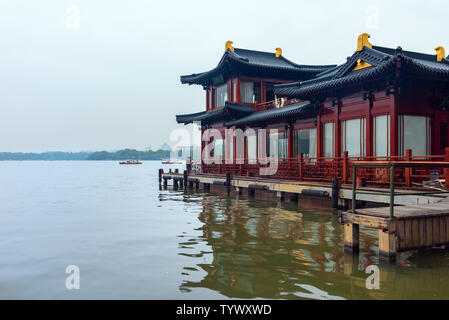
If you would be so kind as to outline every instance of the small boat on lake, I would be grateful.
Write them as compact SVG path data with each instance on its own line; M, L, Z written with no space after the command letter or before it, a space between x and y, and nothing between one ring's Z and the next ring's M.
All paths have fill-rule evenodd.
M143 163L137 160L126 160L128 161L122 161L118 163L120 164L141 164Z
M163 163L161 164L181 164L183 163L179 161L165 160L161 162Z

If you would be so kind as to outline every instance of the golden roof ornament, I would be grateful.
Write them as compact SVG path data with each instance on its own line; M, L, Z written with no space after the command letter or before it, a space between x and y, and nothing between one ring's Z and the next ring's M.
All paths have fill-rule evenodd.
M279 58L282 54L282 49L280 48L276 48L276 53L275 54L276 58Z
M357 45L357 50L355 51L362 51L365 46L372 48L372 45L369 41L370 35L367 33L363 33L358 36Z
M446 57L445 55L445 51L444 47L440 46L439 46L435 48L436 51L437 61L440 62Z
M231 41L227 41L225 44L225 52L229 49L234 52L234 47L232 46L233 42Z

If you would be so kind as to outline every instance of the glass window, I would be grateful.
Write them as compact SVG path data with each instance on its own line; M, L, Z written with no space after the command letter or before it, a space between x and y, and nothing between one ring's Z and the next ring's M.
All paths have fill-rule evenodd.
M214 159L223 159L224 153L224 139L222 138L215 138L214 141Z
M349 120L342 121L342 151L348 151L348 156L353 157L363 157L365 154L365 134L366 130L365 125L365 118Z
M274 133L270 133L269 142L270 144L269 149L269 153L270 157L276 157L276 155L278 159L288 158L288 144L287 133L282 131L280 132Z
M247 136L247 154L248 164L256 164L257 162L257 136L255 135L249 135L251 136Z
M316 140L317 142L316 128L312 128L314 129L295 130L293 134L294 136L294 142L293 146L294 150L293 149L294 156L298 157L301 152L303 155L303 157L310 158L316 158Z
M253 82L241 81L240 84L240 102L243 103L254 103L255 96L254 95L254 84Z
M226 101L228 101L228 86L225 84L215 89L215 107L220 107L224 106Z
M373 117L374 125L374 137L375 139L374 144L374 148L375 156L380 157L385 156L389 156L389 136L390 132L389 125L389 115L384 115L380 116Z
M403 156L405 154L405 150L410 149L412 150L412 155L426 155L430 154L430 117L423 116L401 115L400 118L400 135L402 142L401 152Z
M234 155L233 157L234 149L233 147L234 143L234 137L232 136L230 136L226 139L225 140L226 144L225 149L226 155L226 159L228 163L233 163L233 161Z
M334 122L329 122L324 124L324 157L334 157L334 149L335 144L334 139L335 127Z

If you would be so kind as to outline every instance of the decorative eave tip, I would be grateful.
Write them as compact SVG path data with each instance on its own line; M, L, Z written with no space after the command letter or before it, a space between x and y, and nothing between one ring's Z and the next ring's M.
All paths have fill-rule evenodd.
M234 47L232 46L233 42L231 41L227 41L225 44L225 53L228 49L234 52Z
M276 58L279 58L282 54L282 49L280 48L276 48L276 53L275 54Z
M372 45L369 41L370 35L367 33L363 33L358 36L357 45L357 50L355 51L362 51L365 46L372 48Z
M445 54L445 48L443 46L439 46L435 48L436 52L437 62L442 62L442 60L446 57Z

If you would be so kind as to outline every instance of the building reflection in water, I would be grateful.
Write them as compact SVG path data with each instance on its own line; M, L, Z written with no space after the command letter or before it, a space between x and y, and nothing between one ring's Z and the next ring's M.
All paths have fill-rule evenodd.
M201 235L186 246L184 242L180 243L178 254L197 259L195 264L185 266L183 274L185 278L180 287L181 292L190 292L198 288L209 289L231 298L263 298L282 299L289 298L338 299L405 298L411 296L416 289L416 297L422 297L420 292L430 287L429 278L442 276L448 280L448 257L446 252L441 253L439 261L442 266L434 267L438 262L432 262L433 268L418 266L430 257L426 253L414 254L401 254L399 261L395 264L380 264L381 290L367 290L365 282L369 274L364 273L368 265L379 265L376 230L361 229L361 251L359 255L345 254L343 248L343 228L338 222L332 211L306 211L293 204L208 195L200 198L202 209L198 217L202 225L200 229ZM200 281L195 275L201 269L205 275ZM211 254L210 263L198 258ZM428 280L417 281L416 273ZM429 290L440 290L432 286ZM204 246L210 249L204 253ZM398 286L404 286L404 292ZM414 277L413 281L408 277Z

